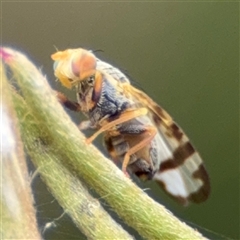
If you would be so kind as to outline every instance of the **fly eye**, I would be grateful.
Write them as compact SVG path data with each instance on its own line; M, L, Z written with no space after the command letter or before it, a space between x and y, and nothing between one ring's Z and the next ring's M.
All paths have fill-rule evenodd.
M94 76L90 76L87 80L87 82L89 85L93 85L95 79Z

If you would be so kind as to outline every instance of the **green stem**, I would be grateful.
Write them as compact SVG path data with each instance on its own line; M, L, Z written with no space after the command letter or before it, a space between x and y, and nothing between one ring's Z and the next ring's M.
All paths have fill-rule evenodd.
M74 173L74 170L69 169L64 166L65 156L60 154L56 154L56 145L51 141L51 137L48 133L46 129L40 129L41 124L34 116L30 109L27 106L22 98L17 94L13 92L13 98L15 106L16 107L19 119L24 119L20 121L21 125L22 135L24 142L30 156L42 178L44 180L51 192L55 197L68 215L69 214L75 223L84 234L90 239L105 239L107 240L112 238L133 239L130 235L121 228L121 226L116 223L101 206L98 200L94 199L88 192Z

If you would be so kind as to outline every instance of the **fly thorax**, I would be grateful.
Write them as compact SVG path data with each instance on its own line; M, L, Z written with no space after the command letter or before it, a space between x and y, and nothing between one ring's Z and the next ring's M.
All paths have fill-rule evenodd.
M101 89L101 93L97 95L94 91L92 96L94 96L96 100L96 104L89 112L89 117L91 122L92 120L92 123L96 123L104 118L105 119L109 119L113 120L113 119L121 114L124 110L130 106L130 104L129 99L126 98L116 87L116 86L103 75L102 76ZM98 96L98 98L95 97Z

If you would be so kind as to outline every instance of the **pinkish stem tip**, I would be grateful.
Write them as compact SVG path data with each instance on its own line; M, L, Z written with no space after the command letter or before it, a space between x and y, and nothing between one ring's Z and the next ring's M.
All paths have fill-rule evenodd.
M8 53L5 49L1 47L0 50L0 57L5 61L10 60L8 59L12 57L12 55Z

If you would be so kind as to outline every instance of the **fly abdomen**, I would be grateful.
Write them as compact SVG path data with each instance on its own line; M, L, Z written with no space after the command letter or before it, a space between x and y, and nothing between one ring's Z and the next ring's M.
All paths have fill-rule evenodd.
M128 143L124 140L123 136L118 136L114 137L111 137L111 139L112 145L116 153L116 154L118 157L123 159L125 155L129 148L129 147Z

